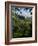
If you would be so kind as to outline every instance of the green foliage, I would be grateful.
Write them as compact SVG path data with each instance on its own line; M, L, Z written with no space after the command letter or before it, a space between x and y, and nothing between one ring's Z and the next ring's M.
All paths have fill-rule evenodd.
M32 35L32 20L31 22L30 18L26 17L28 18L22 19L18 19L20 18L16 15L15 14L12 18L12 25L14 23L13 35L14 38L23 37L31 37Z
M26 18L22 16L20 16L21 13L22 15L21 11L19 15L18 16L18 12L16 15L15 11L16 12L21 10L17 8L15 9L16 8L13 9L12 7L13 11L11 14L11 18L12 22L11 20L12 26L13 31L12 29L12 34L13 36L11 37L15 38L28 37L32 37L32 17L26 17ZM31 8L30 11L32 10ZM32 14L32 13L31 12L31 14Z

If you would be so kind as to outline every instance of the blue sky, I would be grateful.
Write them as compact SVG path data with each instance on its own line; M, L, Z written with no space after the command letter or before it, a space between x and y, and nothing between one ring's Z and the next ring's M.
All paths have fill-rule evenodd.
M32 8L17 8L21 11L16 10L15 12L19 14L17 15L21 15L27 17L31 17L32 16L31 12L32 14ZM15 11L15 8L14 9ZM20 14L20 12L21 12L21 13Z

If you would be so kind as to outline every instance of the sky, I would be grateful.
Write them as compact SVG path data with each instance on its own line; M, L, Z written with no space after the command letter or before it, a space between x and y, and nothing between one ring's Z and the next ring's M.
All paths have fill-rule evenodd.
M21 16L27 17L31 17L32 16L31 12L32 14L32 8L22 8L14 7L14 10L11 10L16 12L14 13L16 13ZM17 9L18 9L19 10L17 10ZM16 11L15 11L15 10L16 10Z

